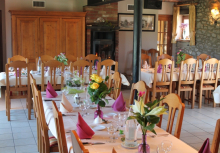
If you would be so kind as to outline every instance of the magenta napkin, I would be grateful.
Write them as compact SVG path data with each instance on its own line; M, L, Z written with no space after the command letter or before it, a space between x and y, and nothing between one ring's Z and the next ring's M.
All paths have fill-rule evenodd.
M120 111L118 112L125 111L126 111L126 104L123 98L122 92L120 92L120 94L118 98L117 98L112 106L113 110L116 111Z
M49 98L54 98L58 96L56 92L53 88L49 81L48 82L46 90L46 97Z
M211 153L210 148L209 142L209 138L207 138L200 149L198 153Z
M157 73L161 73L162 71L162 65L160 63L157 69Z
M98 115L102 120L103 118L103 113L100 109L100 107L101 106L97 105L97 109L94 113L94 120Z
M18 67L16 72L15 70L14 76L20 77L19 76L19 69Z
M94 132L88 125L84 120L80 114L79 112L78 114L78 122L76 126L77 126L77 133L80 139L91 139L94 134L95 134Z
M97 70L97 67L98 61L96 61L95 66L95 70Z

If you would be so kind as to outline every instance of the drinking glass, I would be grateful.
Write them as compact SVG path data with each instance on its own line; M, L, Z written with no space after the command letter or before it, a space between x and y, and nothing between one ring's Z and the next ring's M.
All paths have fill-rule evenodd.
M85 114L88 115L89 115L88 108L89 110L91 103L90 105L90 101L86 99L87 100L84 100L85 107L86 109Z
M82 117L87 115L83 112L87 109L86 108L84 103L80 103L79 106L80 111L81 109L81 115Z
M121 113L119 114L119 118L121 125L121 127L124 127L125 123L126 119L127 121L127 115L128 117L127 113Z
M157 149L157 153L169 153L167 152L171 151L172 146L172 142L168 140L165 140L161 142L162 143L158 145Z
M111 124L108 128L107 126L108 133L110 136L110 141L107 142L114 143L115 142L114 137L114 135L117 130L117 128L116 128Z

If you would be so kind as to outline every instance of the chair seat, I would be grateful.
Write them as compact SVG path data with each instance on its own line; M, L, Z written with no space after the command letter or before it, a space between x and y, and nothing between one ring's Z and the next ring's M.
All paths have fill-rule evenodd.
M51 137L49 137L50 148L51 147L58 146L58 144L57 139L53 136Z
M203 85L203 88L214 88L214 86L210 85Z
M192 88L188 85L181 85L181 87L179 88L183 89L187 89Z
M168 86L156 86L156 89L168 89Z

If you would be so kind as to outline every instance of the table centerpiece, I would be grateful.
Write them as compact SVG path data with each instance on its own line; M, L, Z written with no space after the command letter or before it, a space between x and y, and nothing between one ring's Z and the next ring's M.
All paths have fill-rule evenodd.
M109 90L106 84L106 82L109 78L107 75L104 81L102 78L102 77L96 74L92 74L90 78L90 82L88 88L88 92L90 96L91 101L97 104L97 109L94 114L94 118L96 118L98 116L103 119L103 113L100 109L100 107L105 107L106 103L108 104L108 101L109 100L105 99L106 95L110 93L111 89L111 87Z
M185 53L182 52L182 50L179 50L179 52L177 52L177 60L176 64L180 64L182 60L183 62L185 59L185 55L186 57Z
M69 60L67 59L65 53L60 53L59 55L54 57L54 59L62 63L64 63L64 65L68 65L67 61Z
M147 129L155 134L156 134L155 130L154 129L155 125L160 122L160 118L159 116L163 114L166 114L167 109L163 108L166 106L158 106L159 102L164 99L164 98L157 100L157 99L151 103L144 104L143 97L145 93L146 92L139 92L138 95L140 97L140 101L135 100L135 104L133 105L131 105L133 115L128 117L127 120L131 120L136 119L139 124L141 128L142 132L142 142L138 147L138 153L150 153L150 146L147 144L146 139Z

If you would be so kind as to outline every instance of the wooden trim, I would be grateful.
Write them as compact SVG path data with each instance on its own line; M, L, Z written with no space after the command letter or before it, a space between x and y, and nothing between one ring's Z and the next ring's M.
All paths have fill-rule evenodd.
M48 16L46 15L51 16L57 16L55 17L62 16L68 16L81 17L85 17L87 12L69 12L53 11L31 11L15 10L10 10L8 11L12 14L10 15L18 15L33 16Z
M185 6L194 5L198 5L198 3L193 3L189 4L185 4L173 5L176 6Z

